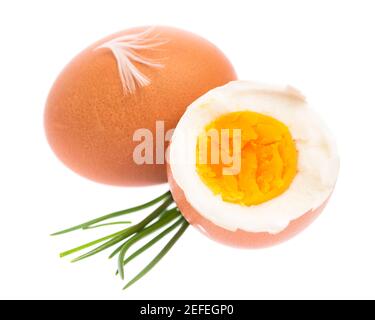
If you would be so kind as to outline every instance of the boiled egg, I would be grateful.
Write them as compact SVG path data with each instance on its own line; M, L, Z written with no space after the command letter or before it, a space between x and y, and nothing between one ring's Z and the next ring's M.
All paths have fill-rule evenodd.
M274 245L290 238L305 228L321 213L332 193L337 179L339 168L339 157L333 137L323 121L308 104L304 96L297 90L289 86L280 86L241 81L234 81L223 86L215 88L202 96L190 105L178 123L173 135L169 148L168 176L172 194L182 213L189 222L211 238L225 244L239 247L256 248Z

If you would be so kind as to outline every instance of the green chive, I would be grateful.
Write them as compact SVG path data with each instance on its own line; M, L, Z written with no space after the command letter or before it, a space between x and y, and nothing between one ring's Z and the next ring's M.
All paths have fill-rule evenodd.
M188 222L184 221L181 227L173 237L167 244L153 260L139 273L130 281L129 281L123 289L125 289L124 290L128 288L143 277L166 255L179 239L183 234L186 230L188 228L189 224Z
M111 213L93 220L84 223L64 230L54 233L50 236L54 236L63 234L88 227L103 221L123 215L142 210L160 202L162 200L166 198L166 197L170 197L170 190L162 195L144 204L131 208Z
M163 211L158 218L158 222L167 218L172 214L176 212L176 208L174 208L172 209ZM119 253L124 245L125 244L121 244L119 247L110 254L109 259L113 258L113 257ZM144 230L140 230L139 233L143 232L145 229ZM163 225L165 224L161 224L161 227L165 226ZM160 218L163 217L163 219Z
M139 249L136 251L126 259L125 260L123 264L125 266L130 262L149 248L151 247L171 232L178 227L181 223L185 221L185 219L181 217L179 220L169 227L152 239ZM119 274L117 270L116 275Z
M82 229L85 230L93 229L102 227L106 226L119 225L127 224L131 224L131 221L119 221L117 222L113 222L100 224L92 226L83 227Z
M177 218L179 214L175 209L171 214L160 220L151 225L135 235L126 242L125 243L122 247L119 254L118 263L118 268L120 276L123 280L124 276L124 271L123 264L125 256L126 253L131 246L145 237L154 232L165 226L167 224Z
M122 233L100 246L87 253L82 255L77 258L73 259L72 262L76 262L84 259L94 255L124 240L132 235L137 232L141 230L146 226L153 220L159 216L173 201L170 195L163 203L161 206L160 206L152 213L143 220L137 224L124 230Z

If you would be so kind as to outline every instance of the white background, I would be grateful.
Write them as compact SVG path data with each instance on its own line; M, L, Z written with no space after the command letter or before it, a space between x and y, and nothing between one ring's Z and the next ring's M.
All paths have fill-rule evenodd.
M20 1L1 1L0 8L0 244L0 298L101 298L105 299L170 298L232 298L249 299L274 298L375 298L375 213L374 209L375 57L375 9L373 1L162 1ZM69 60L88 45L104 36L125 28L144 24L163 24L184 28L202 35L220 47L232 61L241 79L288 83L300 88L328 123L338 140L341 158L341 170L336 190L324 214L304 233L283 245L259 251L236 250L213 242L191 228L163 261L148 275L128 291L122 292L122 283L114 276L115 262L107 260L105 255L74 265L58 258L58 252L90 239L98 233L93 231L79 232L55 239L48 236L52 231L115 210L137 204L166 190L168 186L140 189L117 188L96 184L79 177L63 166L49 149L43 132L43 112L46 96L56 76ZM145 260L129 269L132 274L144 265Z

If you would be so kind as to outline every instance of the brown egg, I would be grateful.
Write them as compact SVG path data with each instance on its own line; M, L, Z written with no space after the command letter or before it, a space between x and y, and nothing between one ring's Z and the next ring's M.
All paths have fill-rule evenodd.
M231 64L221 51L205 39L185 31L168 27L142 27L124 31L106 38L92 45L77 56L61 73L52 88L47 101L45 113L45 127L48 140L56 155L71 169L83 176L98 182L114 185L147 185L161 183L167 180L165 164L155 164L136 164L133 159L133 151L140 142L133 139L133 134L140 128L148 129L155 135L156 121L165 121L165 132L175 126L189 104L212 88L222 85L237 78L235 72ZM115 53L109 49L116 43L117 53L124 56L115 58Z

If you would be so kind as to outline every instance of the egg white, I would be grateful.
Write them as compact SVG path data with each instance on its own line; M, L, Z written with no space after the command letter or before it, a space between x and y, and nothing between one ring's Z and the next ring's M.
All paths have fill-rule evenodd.
M173 177L177 184L183 191L187 200L194 209L204 217L220 227L233 231L239 229L249 232L265 232L276 234L286 229L290 222L298 218L307 212L320 206L331 194L337 178L339 166L339 160L336 146L330 133L323 122L312 110L307 104L303 96L290 86L273 86L244 81L234 81L224 86L213 89L190 105L175 129L169 149L170 155L170 166ZM247 110L256 112L270 116L282 122L288 127L295 142L298 152L298 164L297 173L289 188L282 194L277 197L258 205L244 206L223 201L220 195L215 196L212 192L202 181L196 171L196 140L207 124L222 115L232 112Z

